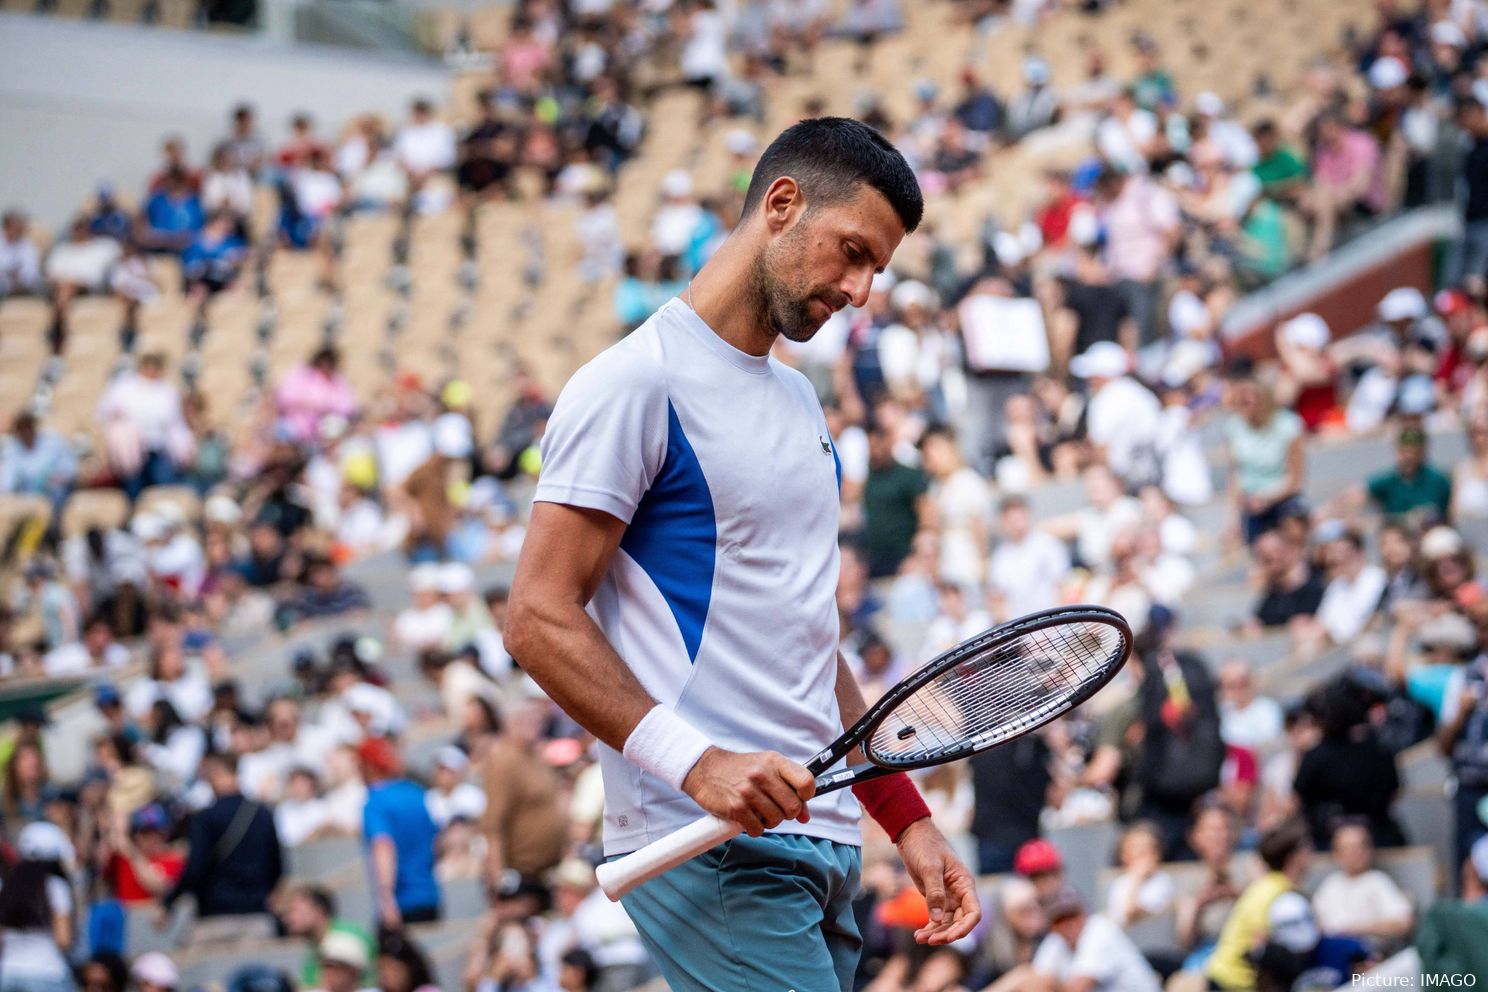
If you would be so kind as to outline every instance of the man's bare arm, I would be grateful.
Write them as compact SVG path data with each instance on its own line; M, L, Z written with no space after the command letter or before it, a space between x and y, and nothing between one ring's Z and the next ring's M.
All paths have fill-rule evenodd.
M620 519L601 511L539 501L534 506L513 583L503 641L509 653L561 708L593 735L621 753L633 730L657 705L585 610L613 560L627 526ZM774 752L737 753L710 746L692 767L681 786L707 812L738 822L754 837L788 818L806 818L805 801L815 792L815 781L803 766Z
M538 501L534 506L511 590L503 642L510 654L562 709L603 742L621 751L630 733L655 703L585 610L614 557L626 527L620 519L603 512Z
M917 942L936 946L947 944L966 936L979 922L981 913L972 875L955 854L932 820L927 817L912 822L895 840L900 856L916 886L924 896L930 911L930 922L915 933ZM866 712L867 706L857 682L845 660L839 652L836 688L836 696L844 729L852 726ZM867 762L860 749L855 748L848 754L848 764Z

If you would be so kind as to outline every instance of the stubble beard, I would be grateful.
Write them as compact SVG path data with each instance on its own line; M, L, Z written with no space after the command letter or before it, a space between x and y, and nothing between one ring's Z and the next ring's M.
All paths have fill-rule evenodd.
M756 259L750 279L752 301L761 323L772 336L780 336L797 343L808 342L823 325L809 312L813 295L789 284L783 274L799 269L805 232L799 224L772 250L765 251Z

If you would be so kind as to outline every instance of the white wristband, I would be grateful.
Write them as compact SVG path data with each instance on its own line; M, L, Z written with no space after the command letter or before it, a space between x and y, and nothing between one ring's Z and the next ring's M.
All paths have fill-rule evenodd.
M680 790L687 775L702 755L712 744L704 735L666 706L658 704L651 709L636 726L625 742L623 752L625 758L675 788Z

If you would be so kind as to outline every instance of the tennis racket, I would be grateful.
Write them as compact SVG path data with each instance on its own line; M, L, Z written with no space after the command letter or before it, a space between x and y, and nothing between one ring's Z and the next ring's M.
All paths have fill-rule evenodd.
M850 729L805 765L816 778L816 794L834 791L897 772L954 761L1014 740L1052 721L1087 700L1115 676L1131 652L1132 633L1125 619L1113 610L1092 606L1069 606L1038 612L990 629L932 659L894 686ZM617 900L637 886L743 832L741 825L710 814L617 860L598 866L599 883L609 898ZM867 761L827 773L856 747Z

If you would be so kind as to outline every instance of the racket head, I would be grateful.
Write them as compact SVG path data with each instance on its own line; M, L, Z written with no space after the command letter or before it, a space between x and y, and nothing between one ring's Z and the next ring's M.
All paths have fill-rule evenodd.
M1112 680L1130 655L1133 633L1122 615L1103 607L1082 605L1043 610L991 629L939 655L896 685L866 713L860 730L861 752L876 765L898 771L940 764L983 751L1029 733L1079 706Z

